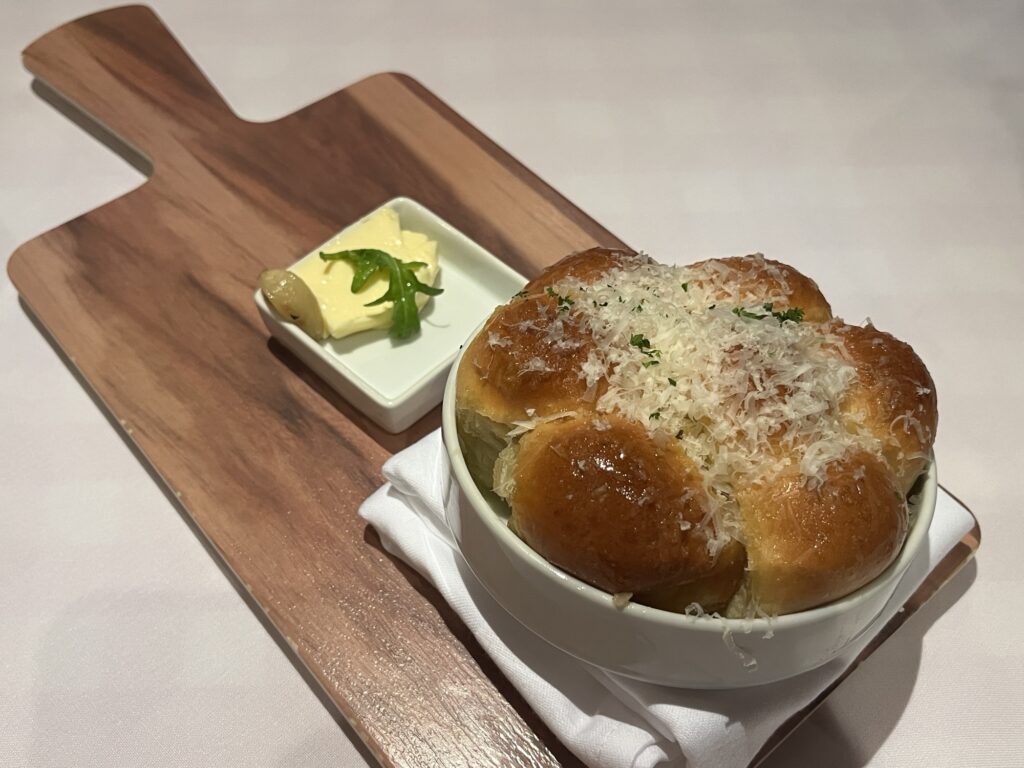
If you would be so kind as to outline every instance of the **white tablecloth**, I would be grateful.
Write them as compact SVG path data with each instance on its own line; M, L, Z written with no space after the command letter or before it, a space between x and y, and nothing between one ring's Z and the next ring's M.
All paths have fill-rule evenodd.
M827 761L836 766L1018 765L1024 739L1023 573L1018 560L1024 538L1019 441L1024 428L1024 349L1018 329L1024 290L1024 2L803 4L665 3L519 3L255 2L157 2L157 9L238 112L251 119L273 119L375 70L409 71L612 231L664 261L760 250L814 275L839 314L857 322L866 316L912 343L932 369L940 399L938 454L941 481L976 511L986 531L981 558L899 631L768 762L769 767ZM0 278L0 436L0 765L364 765L365 759L286 659L151 478L29 320L6 276ZM0 21L0 253L143 182L143 177L32 94L17 52L37 35L102 3L40 1L5 4Z

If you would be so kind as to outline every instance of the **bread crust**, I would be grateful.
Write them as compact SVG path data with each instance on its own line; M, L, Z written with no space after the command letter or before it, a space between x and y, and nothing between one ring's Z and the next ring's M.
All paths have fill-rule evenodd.
M491 489L494 463L505 444L505 436L517 422L561 412L592 410L601 387L597 386L590 392L578 370L593 348L593 340L559 304L557 297L541 294L516 298L495 310L481 332L470 342L457 372L457 402L456 413L462 445L471 472L480 487Z
M802 309L804 320L808 322L826 322L832 318L831 307L814 281L789 265L765 258L760 253L743 256L706 260L692 264L691 268L705 273L704 277L697 278L697 282L702 283L707 289L720 288L715 295L719 300L725 300L737 291L741 301L754 304L772 300L774 312L797 308ZM714 269L715 264L725 269Z
M709 502L698 469L673 440L658 445L639 424L614 416L602 418L601 429L595 429L589 415L542 424L522 438L516 463L514 487L508 499L517 533L546 559L583 580L611 593L638 592L665 585L689 582L710 572L714 564L703 525Z
M712 569L707 573L692 581L665 585L634 594L632 601L671 612L684 613L695 605L700 606L701 610L709 613L716 612L724 614L731 600L743 584L747 561L745 547L733 539L720 552Z
M751 596L756 607L768 614L782 614L803 610L843 596L871 581L889 565L903 544L908 526L908 508L890 470L875 456L865 451L856 451L829 465L824 482L813 487L801 476L797 466L761 484L737 489L736 498L742 517L748 560Z
M648 257L629 250L600 247L595 247L568 255L546 269L537 277L529 282L524 289L528 294L542 293L559 282L569 279L577 280L588 285L594 283L614 268L631 269L651 261Z
M578 373L594 346L593 340L569 312L560 308L557 297L542 294L517 298L497 309L480 332L471 342L457 373L457 386L461 406L477 411L498 423L507 424L527 418L532 413L543 416L560 411L592 408L596 393L588 394L586 383Z
M881 441L883 455L897 477L897 486L906 494L928 462L936 432L938 415L935 385L926 367L910 345L870 325L862 327L836 323L832 330L841 340L847 357L856 368L857 378L840 405L845 424L850 431L869 435Z

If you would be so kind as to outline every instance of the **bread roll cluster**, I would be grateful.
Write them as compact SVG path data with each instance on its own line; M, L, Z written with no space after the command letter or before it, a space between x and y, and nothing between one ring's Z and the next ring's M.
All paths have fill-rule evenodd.
M597 248L568 256L545 271L494 313L466 350L457 373L457 422L464 455L478 487L502 496L511 510L510 527L543 557L573 575L614 595L675 612L716 612L735 617L792 613L835 600L872 580L897 556L909 528L907 496L929 459L938 419L934 385L925 366L908 345L871 326L851 326L835 318L815 283L791 267L756 255L705 261L684 267L663 266L632 252Z

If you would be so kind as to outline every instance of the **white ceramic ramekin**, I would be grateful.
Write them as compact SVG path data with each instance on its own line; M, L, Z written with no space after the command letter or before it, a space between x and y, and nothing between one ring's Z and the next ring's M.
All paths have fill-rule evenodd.
M927 533L934 511L937 484L934 461L930 466L912 509L914 520L903 548L897 558L879 577L850 595L820 607L771 619L744 620L686 616L632 603L620 610L614 606L610 595L579 580L546 561L507 528L508 508L496 495L479 491L470 475L460 449L455 420L455 375L462 356L461 351L449 375L443 401L443 435L459 494L457 504L449 505L448 523L471 570L499 604L529 629L555 646L585 662L628 677L678 687L720 689L760 685L788 678L823 665L841 653L866 631L884 607L915 557L927 546Z

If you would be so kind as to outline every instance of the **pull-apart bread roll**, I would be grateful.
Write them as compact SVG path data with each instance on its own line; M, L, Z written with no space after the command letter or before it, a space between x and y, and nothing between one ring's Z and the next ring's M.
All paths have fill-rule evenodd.
M674 439L651 439L644 426L610 413L607 417L579 416L539 424L499 458L499 491L508 500L514 513L509 524L547 560L612 594L639 593L669 585L688 584L708 576L716 565L702 522L709 513L710 504L699 468ZM716 596L706 591L697 594L696 601L712 602ZM734 578L740 578L742 561L734 563Z
M547 288L567 279L574 279L585 284L593 284L610 271L614 269L630 269L643 264L648 264L652 261L646 256L629 251L597 247L571 254L548 268L540 275L526 285L524 290L529 294L545 292Z
M571 255L551 267L494 313L466 350L457 373L456 412L461 445L477 485L504 498L511 509L510 527L539 554L571 574L618 597L677 612L718 612L730 616L776 615L806 609L838 598L873 580L897 556L909 528L906 494L928 461L937 418L934 387L926 369L909 346L871 327L848 326L837 320L815 283L791 267L756 254L670 268L628 251L597 248Z
M597 392L590 392L578 373L593 348L593 341L587 331L580 326L579 319L562 310L555 297L543 293L518 297L495 311L465 353L457 375L457 416L468 466L478 484L490 488L495 459L518 421L593 408Z
M699 262L690 267L699 275L695 281L705 287L717 301L730 301L732 305L773 302L773 310L800 309L804 320L811 322L825 322L832 318L830 305L821 293L816 283L793 268L779 262L766 259L760 253L747 256L718 259Z
M593 340L576 313L568 313L572 299L555 294L550 286L559 279L574 279L593 282L613 269L650 262L648 258L623 250L595 248L565 257L527 285L524 290L505 305L498 307L467 349L457 375L457 414L469 469L481 487L490 487L494 461L518 421L565 412L592 409L597 396L597 384L585 385L578 373L593 349Z
M909 345L869 325L865 327L836 324L833 329L848 357L857 370L857 380L849 389L841 404L843 419L848 429L880 440L882 454L896 475L898 487L905 493L909 491L927 463L935 435L938 416L935 387L927 368Z
M769 615L799 611L842 596L862 586L881 573L895 557L905 537L908 521L904 496L898 492L891 472L876 456L864 451L854 451L829 464L823 482L813 487L805 483L798 466L790 466L776 477L737 490L745 541L750 562L749 588L738 595L732 607L735 614L744 615L747 601Z

